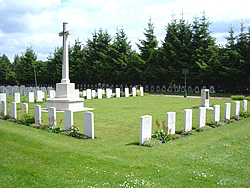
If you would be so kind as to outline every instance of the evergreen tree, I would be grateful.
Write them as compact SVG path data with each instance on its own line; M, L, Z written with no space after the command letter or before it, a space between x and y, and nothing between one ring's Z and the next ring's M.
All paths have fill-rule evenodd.
M141 69L143 72L142 78L143 76L144 80L144 84L149 83L147 84L155 83L159 83L161 82L160 75L162 75L162 72L160 64L159 66L158 55L158 42L156 37L154 33L154 26L152 21L150 17L148 24L148 27L143 29L146 31L142 34L144 34L146 39L139 39L140 44L137 44L138 47L140 51L140 55L141 59L145 62L142 62L143 65Z
M10 82L11 81L12 81L13 74L11 68L11 64L8 58L4 53L1 57L0 55L0 83L3 84L9 84Z
M204 10L202 13L202 17L200 18L195 17L192 27L193 31L192 44L192 57L189 77L192 85L196 85L197 84L202 86L203 85L207 85L212 84L208 82L209 75L208 73L209 69L209 63L213 63L210 59L214 56L215 44L216 46L215 39L211 36L211 32L209 29L210 24L212 24L207 20Z
M132 53L130 41L127 41L127 36L123 29L120 29L120 31L117 27L117 31L112 44L111 45L110 55L111 61L110 66L110 70L112 81L121 84L121 83L125 84L128 80L126 74L128 68L129 60L128 56Z
M109 70L109 62L110 64L109 58L110 60L109 56L111 37L107 31L103 31L101 28L98 32L94 31L92 40L88 39L87 41L86 48L86 57L87 67L86 67L88 71L86 77L86 82L89 83L105 82L108 83L110 82L110 76L111 72Z
M25 52L20 58L20 60L16 66L15 71L17 78L18 83L21 84L25 84L34 83L34 67L36 62L37 56L34 51L30 46L29 48L27 48Z

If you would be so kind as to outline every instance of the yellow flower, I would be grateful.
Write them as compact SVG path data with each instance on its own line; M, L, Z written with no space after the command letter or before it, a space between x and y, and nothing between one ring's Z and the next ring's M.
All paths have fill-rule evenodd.
M106 171L103 172L106 173Z

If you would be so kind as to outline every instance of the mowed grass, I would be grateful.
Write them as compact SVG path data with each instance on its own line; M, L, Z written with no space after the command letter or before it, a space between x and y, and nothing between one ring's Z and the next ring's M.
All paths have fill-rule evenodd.
M154 122L159 119L160 123L166 119L166 113L172 111L177 112L177 132L183 128L184 109L193 109L193 127L198 127L198 105L200 105L200 99L156 96L139 97L85 100L85 107L94 107L95 131L96 140L80 140L36 129L18 124L0 120L0 156L1 160L0 167L0 187L118 187L123 185L153 187L214 187L218 186L237 187L249 187L249 136L250 118L245 119L214 129L150 148L139 146L140 134L140 115L153 115L153 131L158 129ZM210 99L210 104L221 104L221 119L224 119L224 107L226 102L232 103L232 116L234 109L234 101ZM83 112L75 112L74 117L74 124L80 127L80 132L84 133L83 126ZM63 113L57 113L57 125L64 128ZM211 122L213 118L213 110L207 110L207 122ZM42 117L44 125L48 122L47 113L43 112ZM29 103L29 113L32 114L34 104ZM13 99L8 97L8 112L10 115L10 103ZM21 104L18 104L20 118ZM46 103L41 103L42 107L46 107Z

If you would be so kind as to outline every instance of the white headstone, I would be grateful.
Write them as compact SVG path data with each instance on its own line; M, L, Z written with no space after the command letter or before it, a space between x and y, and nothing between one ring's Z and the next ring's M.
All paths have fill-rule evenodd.
M85 135L91 138L92 139L94 139L94 114L91 112L84 112L84 135Z
M129 97L129 88L125 88L125 97Z
M175 134L175 128L176 124L175 126L176 118L176 112L168 112L167 115L166 124L167 130L168 132L166 133L171 134Z
M17 119L17 115L16 102L11 102L11 117L15 119Z
M136 97L136 88L134 86L132 89L132 96L135 97Z
M214 105L214 120L213 118L214 122L219 122L220 120L220 105Z
M199 110L199 115L198 124L198 128L204 127L206 123L206 107L200 107Z
M1 113L3 116L7 115L6 102L7 101L2 100L1 103Z
M0 93L0 102L3 101L7 102L6 101L6 94L4 93Z
M38 92L37 90L36 101L37 102L43 102L43 92L39 90Z
M41 124L41 106L39 105L35 105L34 107L34 111L35 123L37 124Z
M78 98L79 98L79 89L75 89L75 97Z
M230 120L231 112L231 103L225 103L225 119Z
M22 114L28 114L28 104L27 103L23 103L22 106Z
M144 96L144 92L143 87L140 87L140 93L141 95L139 96Z
M209 90L207 89L202 89L201 92L201 106L204 107L209 107Z
M15 103L20 103L20 93L15 93L14 95L14 99Z
M90 91L92 92L92 98L94 99L96 96L96 91L94 90Z
M235 118L239 117L240 113L240 101L235 101L235 112L234 116Z
M140 145L141 145L145 142L143 141L150 140L151 140L152 128L152 116L151 116L145 115L147 116L141 116L140 127Z
M29 102L34 102L34 92L29 92Z
M48 110L49 125L50 126L56 126L56 108L54 107L50 107Z
M45 97L45 92L42 91L42 99L46 98Z
M87 99L91 99L91 89L88 89L86 90L87 94Z
M243 112L247 112L247 107L248 101L247 100L243 100Z
M107 98L111 98L112 92L112 90L108 88L106 90L106 96Z
M73 111L71 110L65 110L64 113L64 124L65 130L70 130L70 128L73 124Z
M55 94L55 90L50 90L49 92L50 98L55 98L56 92ZM79 95L78 94L78 96L79 96Z
M116 98L120 98L120 88L116 88Z
M85 91L82 92L83 96L83 97L87 96L87 92Z
M184 111L184 131L187 132L191 130L192 130L192 109L187 109L185 110Z
M98 99L102 99L102 89L98 89L97 91L98 95Z

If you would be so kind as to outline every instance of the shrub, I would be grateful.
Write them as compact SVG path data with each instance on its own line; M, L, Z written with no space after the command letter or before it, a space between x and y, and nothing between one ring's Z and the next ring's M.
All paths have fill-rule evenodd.
M234 100L244 100L245 98L245 96L243 95L233 95L230 97Z
M21 120L20 120L22 124L29 126L31 124L35 123L35 119L34 116L28 114L24 114L23 116L22 114Z
M74 137L78 135L79 127L78 127L74 125L73 124L70 128L70 132L71 131L69 135L70 136Z
M51 126L53 127L49 127L48 132L57 133L59 133L63 130L58 126Z
M141 96L141 91L140 90L136 90L136 96Z
M250 111L245 112L241 111L240 113L240 117L246 118L250 117Z
M250 101L250 96L245 97L246 100L249 101Z
M156 130L152 135L152 139L153 138L157 140L159 140L163 143L165 143L171 140L173 138L171 137L173 136L169 135L162 130L160 131Z
M120 97L125 97L125 93L122 91L120 91Z

